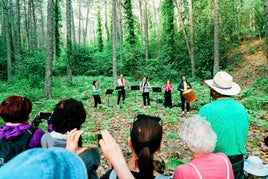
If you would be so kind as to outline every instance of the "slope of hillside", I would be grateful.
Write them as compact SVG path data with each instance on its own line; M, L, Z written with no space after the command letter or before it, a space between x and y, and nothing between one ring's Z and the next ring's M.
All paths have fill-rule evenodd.
M243 89L247 88L256 78L267 78L268 76L268 62L265 53L264 45L265 41L263 40L255 40L253 41L247 41L243 43L242 44L238 49L234 50L234 53L238 53L238 51L241 55L241 59L231 68L231 71L236 81L240 84Z

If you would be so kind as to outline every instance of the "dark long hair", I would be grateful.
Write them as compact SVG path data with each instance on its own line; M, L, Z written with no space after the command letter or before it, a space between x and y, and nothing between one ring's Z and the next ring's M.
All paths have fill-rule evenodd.
M92 84L93 86L97 86L96 85L97 80L94 80Z
M148 116L148 118L144 118L140 120L135 121L133 124L131 132L131 140L134 151L138 156L138 167L140 171L140 174L141 178L145 179L150 179L154 178L153 173L154 168L153 163L153 155L159 148L161 143L162 137L162 127L159 123L159 120L156 120Z

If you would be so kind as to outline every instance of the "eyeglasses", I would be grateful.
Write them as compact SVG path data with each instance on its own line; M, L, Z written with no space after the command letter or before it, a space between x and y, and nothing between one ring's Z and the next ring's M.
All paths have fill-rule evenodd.
M130 132L130 134L133 128L133 124L137 121L146 120L146 119L150 119L154 120L158 122L161 121L161 118L156 116L152 116L144 114L140 114L136 115L133 122L131 127Z

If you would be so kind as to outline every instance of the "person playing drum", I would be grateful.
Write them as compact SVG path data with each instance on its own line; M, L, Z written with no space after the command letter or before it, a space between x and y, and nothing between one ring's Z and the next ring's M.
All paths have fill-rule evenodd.
M192 89L192 88L191 84L187 81L185 76L182 76L181 81L178 85L178 90L180 91L181 101L181 115L184 115L185 113L185 102L186 104L186 114L189 114L190 110L190 104L188 101L187 103L183 94L184 91L185 93L188 89Z

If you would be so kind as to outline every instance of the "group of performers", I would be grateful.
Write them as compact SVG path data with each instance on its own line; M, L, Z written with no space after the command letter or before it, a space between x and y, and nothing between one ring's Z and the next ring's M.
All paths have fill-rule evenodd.
M187 114L190 112L190 103L186 101L185 96L186 95L184 95L187 90L192 89L192 88L191 84L187 81L185 76L182 76L181 80L178 86L177 90L180 91L181 103L181 113L182 115ZM150 84L148 80L148 77L144 77L142 82L140 83L139 87L142 94L144 107L145 106L150 106L150 98L149 94ZM127 84L127 82L124 77L123 74L120 74L120 78L117 81L118 84L117 89L118 92L117 105L120 105L120 101L122 97L122 102L124 105L126 92L125 88ZM169 79L165 82L164 89L164 106L167 107L172 107L172 96L171 94L172 90L172 86ZM97 104L101 104L100 91L100 89L98 85L98 81L93 81L92 90L92 94L94 98L94 106L96 109L97 105ZM185 102L186 104L186 112L185 109Z

